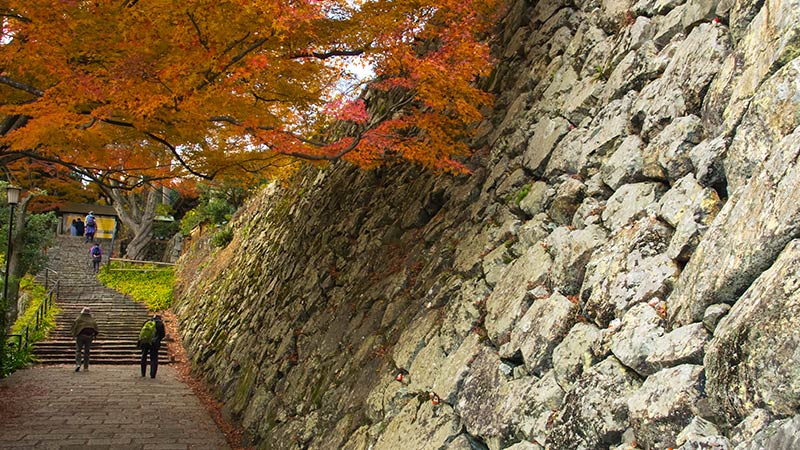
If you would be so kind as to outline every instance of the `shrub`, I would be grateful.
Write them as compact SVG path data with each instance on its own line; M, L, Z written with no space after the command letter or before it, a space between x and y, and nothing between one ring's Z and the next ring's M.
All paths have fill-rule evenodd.
M226 228L221 229L213 236L211 241L214 246L221 248L226 246L232 241L233 237L233 233L232 229L226 227Z

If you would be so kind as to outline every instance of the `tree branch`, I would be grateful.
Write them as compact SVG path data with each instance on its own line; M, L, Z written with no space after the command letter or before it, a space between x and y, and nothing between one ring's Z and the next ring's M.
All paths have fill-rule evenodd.
M357 56L361 55L366 51L362 50L332 50L327 52L303 51L298 52L294 54L290 55L290 59L310 58L311 57L324 60L332 57L341 56Z
M0 83L5 84L19 90L21 90L30 94L40 97L44 95L44 91L43 91L32 86L12 79L6 76L0 76Z
M209 50L207 38L204 37L194 16L191 12L187 10L186 13L190 20L198 36L199 43L208 51Z
M23 22L28 23L32 23L32 20L18 13L13 13L15 12L8 10L4 10L6 11L0 11L0 17L5 17L17 19Z
M211 175L198 172L191 168L191 167L182 157L175 146L170 143L165 139L158 136L150 132L145 132L145 135L167 147L183 167L193 175L205 179L209 180L213 179L216 172L212 173Z
M250 46L232 58L221 70L216 72L210 71L206 73L206 79L197 86L196 89L200 90L213 83L220 74L224 73L232 66L241 60L250 53L254 51L267 42L268 38L261 38L256 41Z

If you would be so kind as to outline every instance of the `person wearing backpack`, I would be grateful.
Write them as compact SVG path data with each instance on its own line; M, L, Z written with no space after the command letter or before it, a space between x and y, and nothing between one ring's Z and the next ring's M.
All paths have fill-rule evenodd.
M160 348L161 341L165 336L165 328L161 316L156 314L143 325L140 331L138 345L141 350L141 376L145 378L147 365L147 358L149 353L150 359L150 378L155 378L158 367L158 352Z
M85 242L94 242L94 236L97 228L97 224L96 219L91 210L85 220Z
M100 266L102 259L102 250L99 243L95 243L93 247L90 250L90 254L92 262L92 266L94 274L96 274L99 272Z
M99 333L99 329L95 320L92 316L89 307L84 307L79 315L73 323L71 329L71 333L76 341L76 363L75 372L79 372L81 367L81 360L83 363L84 370L88 372L89 364L90 348L93 340Z

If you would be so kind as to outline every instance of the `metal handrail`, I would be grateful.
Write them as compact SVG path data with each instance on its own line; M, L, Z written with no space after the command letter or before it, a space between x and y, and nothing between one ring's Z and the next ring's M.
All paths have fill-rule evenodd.
M44 268L45 282L45 289L49 289L49 274L52 273L55 275L56 281L55 280L55 285L57 288L59 284L58 282L60 278L59 273L56 271L47 267ZM58 292L56 292L56 296L58 296Z
M24 329L24 333L5 335L3 342L8 342L9 337L17 337L17 351L21 351L23 348L27 348L31 344L30 340L31 326L35 320L35 326L34 331L39 329L43 325L45 317L52 306L58 295L60 284L60 280L56 279L52 288L48 290L42 302L37 309L35 315L29 320ZM48 271L58 275L58 272L45 267L45 288L49 287ZM25 346L23 346L23 337Z

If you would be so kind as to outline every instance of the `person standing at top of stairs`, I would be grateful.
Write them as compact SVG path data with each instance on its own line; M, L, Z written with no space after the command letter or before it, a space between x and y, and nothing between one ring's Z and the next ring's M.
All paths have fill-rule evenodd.
M94 242L94 238L97 227L96 217L93 215L93 211L90 211L85 220L85 242Z
M83 365L85 372L89 367L90 349L92 341L99 333L99 328L96 321L91 315L90 308L84 307L71 328L71 332L76 342L76 351L75 355L76 365L75 372L79 372L81 367L81 357L83 351Z

